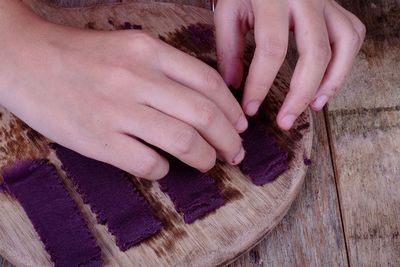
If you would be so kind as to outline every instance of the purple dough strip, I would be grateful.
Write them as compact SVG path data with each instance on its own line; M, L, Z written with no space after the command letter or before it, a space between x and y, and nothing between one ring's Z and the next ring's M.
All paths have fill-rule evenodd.
M249 121L249 127L246 132L242 135L243 141L243 145L246 151L246 156L240 166L243 173L249 176L254 184L259 185L263 185L276 179L281 174L289 168L288 164L288 153L282 150L271 136L267 134L263 124L258 119L253 119Z
M162 229L162 223L154 216L150 207L134 188L133 184L129 180L119 169L102 162L90 159L68 149L58 145L54 145L58 157L62 163L62 167L73 181L86 203L90 204L93 211L97 216L98 222L102 224L107 224L109 230L116 238L117 246L124 251Z
M170 170L166 177L163 178L160 182L160 186L161 190L169 195L175 206L178 212L182 212L185 223L191 223L216 209L224 204L224 200L220 193L220 191L212 177L207 174L204 174L186 165L175 159L170 161Z
M102 265L101 255L101 251L87 227L85 222L80 213L76 204L68 194L62 183L54 167L45 159L35 160L19 161L12 167L3 172L4 181L6 189L16 197L24 209L44 244L52 259L57 267L72 267L76 266L95 267Z

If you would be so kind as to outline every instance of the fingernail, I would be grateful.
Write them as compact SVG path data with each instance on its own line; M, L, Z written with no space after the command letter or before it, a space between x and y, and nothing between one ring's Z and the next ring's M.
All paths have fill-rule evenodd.
M242 147L240 151L234 159L233 158L232 164L235 165L239 164L244 158L245 156L245 151L243 147Z
M294 115L287 115L281 120L281 124L280 122L282 128L286 130L289 130L292 126L297 117Z
M247 129L248 125L248 122L245 116L243 115L242 115L237 122L235 126L236 130L239 132L243 132Z
M257 112L259 108L261 103L258 101L252 101L248 103L246 107L246 114L250 116L254 116Z
M312 103L312 106L316 109L321 110L327 102L328 101L328 97L324 95L320 96Z

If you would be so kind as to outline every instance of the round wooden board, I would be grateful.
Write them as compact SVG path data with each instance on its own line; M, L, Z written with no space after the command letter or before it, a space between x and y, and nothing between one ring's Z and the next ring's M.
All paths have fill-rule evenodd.
M312 142L312 123L309 110L304 113L290 132L283 132L276 128L275 116L287 90L292 71L289 65L285 63L263 106L262 115L266 128L291 155L290 169L273 182L262 187L253 185L236 167L219 164L210 172L219 182L228 203L216 211L190 225L185 224L180 216L175 210L169 198L160 191L157 183L152 183L133 178L134 182L149 201L165 225L165 230L123 253L116 247L114 239L105 226L97 224L89 206L85 205L60 167L60 163L53 153L47 146L48 141L0 106L0 166L4 167L18 159L27 159L47 157L56 165L68 190L77 202L92 231L101 247L105 266L206 266L225 265L258 243L283 218L302 186L307 168L304 163L304 157L310 158ZM111 30L127 22L143 25L144 30L156 36L161 36L168 42L176 45L187 52L192 52L186 45L178 44L174 38L184 31L187 26L198 23L212 25L212 13L208 10L187 6L179 6L172 4L135 4L118 4L79 9L55 9L39 5L33 6L34 10L51 21L66 25L107 30ZM0 254L17 266L52 266L52 263L23 209L13 197L3 192L0 196ZM215 63L215 56L213 50L200 52L195 49L197 56ZM251 58L251 53L246 53L247 63Z

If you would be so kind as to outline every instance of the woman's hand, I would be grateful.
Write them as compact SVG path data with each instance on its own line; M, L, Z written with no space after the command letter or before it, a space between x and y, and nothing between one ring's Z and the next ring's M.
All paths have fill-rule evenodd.
M310 105L315 110L321 110L327 102L342 86L351 69L356 56L362 45L365 35L365 27L358 18L340 6L333 0L219 0L215 12L217 48L220 71L226 83L235 87L240 87L243 73L242 59L244 51L245 34L254 27L256 49L246 82L242 106L248 115L254 115L267 94L286 56L288 44L288 30L294 31L299 57L292 79L289 92L277 117L277 123L283 129L287 130L291 128L296 118Z
M0 83L1 103L33 128L58 143L89 157L109 163L126 171L144 178L155 179L163 177L168 172L168 161L151 147L157 147L201 171L206 171L214 166L217 154L221 155L229 164L237 164L245 157L239 134L247 128L247 121L239 104L232 95L217 71L196 59L140 31L126 31L106 32L81 30L54 25L32 17L24 31L14 38L8 32L12 44L4 45L0 67L4 72Z

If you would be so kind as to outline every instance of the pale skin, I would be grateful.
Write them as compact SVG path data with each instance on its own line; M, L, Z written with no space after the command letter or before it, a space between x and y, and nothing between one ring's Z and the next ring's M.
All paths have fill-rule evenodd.
M356 17L331 0L283 0L279 1L219 0L215 14L217 51L219 60L219 73L202 62L140 31L135 30L108 32L83 30L51 24L36 16L18 0L0 0L0 103L33 128L58 143L89 157L109 163L134 175L152 180L164 177L169 169L168 162L154 147L173 155L185 163L204 172L213 167L218 156L228 163L234 165L240 163L245 155L239 134L247 129L248 123L245 115L254 115L267 94L286 54L289 30L294 30L300 57L293 76L289 92L277 117L277 124L284 130L290 129L295 119L309 106L319 111L344 83L365 36L365 27ZM228 84L238 88L242 79L242 57L244 46L244 34L253 27L255 31L256 50L245 85L243 103L238 103L228 89Z

